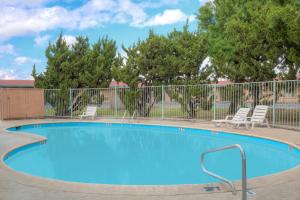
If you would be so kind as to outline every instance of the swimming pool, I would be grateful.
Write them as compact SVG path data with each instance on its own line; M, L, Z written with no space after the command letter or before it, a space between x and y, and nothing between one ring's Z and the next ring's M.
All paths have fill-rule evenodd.
M48 139L46 143L34 143L11 151L5 158L5 163L14 170L35 176L74 182L123 185L163 185L200 184L217 182L217 180L203 173L200 168L199 159L202 152L212 149L234 144L239 144L244 148L247 158L247 174L250 178L278 173L300 165L300 151L286 144L275 141L214 131L164 126L129 124L119 124L84 122L71 122L69 123L62 123L31 125L26 125L8 129L11 131L31 133L43 136ZM207 168L231 180L241 180L241 159L238 149L234 149L206 155L206 164Z

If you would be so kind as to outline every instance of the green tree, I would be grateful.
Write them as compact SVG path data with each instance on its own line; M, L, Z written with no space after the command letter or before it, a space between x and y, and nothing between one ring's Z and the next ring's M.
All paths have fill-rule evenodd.
M275 72L275 68L289 69L283 75L284 78L291 79L295 79L296 75L299 70L299 52L299 33L300 18L299 1L295 0L254 0L250 1L242 0L236 0L228 1L216 0L207 3L199 9L199 31L206 35L208 39L209 47L208 53L211 58L213 66L218 73L218 76L230 79L234 82L251 82L272 80L276 76ZM252 97L255 105L259 103L259 97L261 93L259 85L255 83L251 89ZM235 107L229 110L236 111Z
M60 85L65 84L65 88L67 89L72 88L82 88L89 87L89 84L87 84L85 76L85 71L89 70L88 69L88 63L89 65L88 59L91 53L92 53L90 47L89 40L87 37L77 36L76 41L69 49L70 58L67 67L65 67L63 72L62 72L61 76L64 76L64 79L65 83L60 83L62 84Z
M61 89L50 98L53 100L49 100L54 107L58 115L64 115L69 114L70 110L76 110L81 109L82 102L87 102L83 100L87 98L95 103L94 99L99 99L98 103L101 103L103 99L103 95L95 94L87 94L87 90L82 90L74 96L74 100L70 106L69 103L69 88L88 88L107 87L111 81L112 77L112 68L120 62L120 58L117 54L116 42L105 37L100 39L91 47L88 38L80 36L76 38L76 41L73 45L69 46L64 39L61 33L56 42L52 44L50 42L46 50L47 65L45 73L37 74L34 66L32 74L35 80L35 86L47 89Z
M136 102L139 114L143 116L148 116L153 105L157 102L161 100L161 87L152 90L146 89L142 90L137 88L142 86L146 87L148 86L176 84L198 84L206 82L210 71L206 69L200 69L200 65L206 56L205 38L201 37L197 32L189 32L187 24L182 31L173 30L168 36L157 35L152 31L149 32L148 38L143 41L139 41L135 44L128 48L123 48L127 55L126 63L121 67L115 70L117 79L127 83L131 90L127 91L128 95L124 95L128 100L129 96L132 98L131 102ZM166 92L175 99L182 104L182 108L191 117L195 117L195 114L198 107L200 95L195 95L201 93L199 86L194 88L188 87L185 90L185 94L182 94L183 90L179 90L172 87L166 87Z
M172 52L168 63L171 69L175 71L175 73L171 82L172 84L179 85L188 85L184 87L181 86L169 87L166 88L166 92L174 99L180 103L183 111L188 114L188 118L197 118L197 111L200 109L207 110L211 109L213 99L211 94L212 88L201 85L200 87L198 84L210 83L210 79L208 78L212 72L212 67L205 67L201 70L201 65L203 61L207 56L207 41L205 35L198 32L193 32L189 31L188 23L184 26L182 31L174 30L168 35L168 39L171 44Z
M59 91L55 91L53 94L47 96L48 98L48 103L53 107L55 111L57 116L63 116L69 113L69 98L68 89L71 85L71 81L68 74L66 72L70 71L70 54L71 56L70 50L66 42L63 37L62 33L54 44L49 43L45 53L46 54L47 62L46 71L40 75L40 79L35 79L35 85L47 89L60 89Z
M35 87L40 88L42 88L44 84L43 79L44 81L43 76L42 74L38 74L36 70L36 66L34 63L31 75L35 81Z
M139 41L128 48L123 47L127 57L123 65L114 69L116 81L122 81L128 84L129 88L121 91L119 95L127 110L132 114L136 109L140 116L146 117L150 115L150 111L155 103L161 100L161 88L154 89L148 88L140 88L155 85L160 85L171 78L171 70L167 70L169 66L167 61L169 54L169 44L166 37L154 34L154 32L150 30L148 38L144 41Z
M182 31L174 30L168 34L168 40L170 44L171 49L170 56L168 62L171 71L175 71L172 75L171 84L187 85L192 84L207 83L207 77L212 73L211 68L208 67L200 68L203 61L207 56L207 50L208 50L206 37L200 33L194 32L189 31L188 21Z
M112 79L112 69L120 65L122 61L121 56L117 54L117 50L116 41L112 40L107 37L103 37L98 40L92 47L89 54L88 53L86 64L87 62L87 67L83 71L83 77L86 87L95 88L101 87L104 88L108 87Z
M269 52L270 57L274 60L278 62L278 68L283 70L282 77L283 78L288 80L292 80L296 79L300 69L300 57L299 59L300 51L300 2L296 0L286 0L284 1L278 0L274 1L269 1L267 5L271 8L268 15L267 22L269 24L270 34L269 38L276 48Z
M119 70L119 76L125 82L132 88L136 88L139 86L147 86L160 85L164 83L167 84L174 76L175 70L171 68L169 64L171 59L171 50L170 44L168 40L165 36L158 35L151 31L150 31L147 39L143 41L139 41L128 48L123 47L123 49L127 55L126 62Z
M199 9L200 15L198 16L199 20L200 30L207 33L209 45L208 53L212 60L213 65L216 65L222 76L235 82L254 81L262 81L269 80L275 77L274 68L276 67L276 63L269 59L267 54L272 46L268 38L269 33L266 13L269 13L269 8L263 4L267 1L263 0L245 1L235 0L229 1L216 0L216 1L207 3Z

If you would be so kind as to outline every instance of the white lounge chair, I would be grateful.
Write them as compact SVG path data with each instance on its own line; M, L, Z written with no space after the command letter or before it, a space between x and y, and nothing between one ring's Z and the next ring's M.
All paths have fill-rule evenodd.
M85 117L91 117L93 119L95 118L97 109L97 106L87 106L86 111L81 114L83 115L79 115L80 119L83 119Z
M250 108L240 108L236 113L234 116L230 115L226 116L226 118L222 120L212 120L213 123L214 121L215 126L220 126L222 124L235 124L238 128L240 124L245 123L248 114L250 110Z
M269 129L270 128L269 123L267 118L266 118L268 110L268 106L264 105L257 105L254 110L252 116L247 118L247 126L250 125L251 125L252 128L254 128L256 124L262 125L266 125Z

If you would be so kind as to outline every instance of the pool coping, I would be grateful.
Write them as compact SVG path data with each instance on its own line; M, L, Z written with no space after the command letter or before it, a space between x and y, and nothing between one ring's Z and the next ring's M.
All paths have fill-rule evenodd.
M116 123L123 124L119 122L108 122L104 120L97 121L83 120L78 120L55 120L46 122L42 120L38 120L35 122L25 123L26 121L12 125L6 125L2 127L2 131L0 134L8 134L13 135L16 137L20 137L30 138L32 141L16 145L12 145L3 152L1 154L0 168L4 169L8 173L16 179L14 180L20 184L24 184L36 188L45 188L53 190L66 191L76 193L83 193L108 195L139 195L154 196L161 195L166 196L179 195L194 194L225 193L229 192L228 187L221 183L185 185L174 185L146 186L120 185L98 184L81 183L50 179L34 176L13 170L4 163L5 156L15 149L31 144L45 141L47 138L38 135L21 132L16 133L16 132L7 131L6 129L11 127L24 125L72 122ZM300 166L290 169L279 173L248 179L248 188L251 190L279 184L283 184L291 181L300 179ZM183 128L203 129L213 131L223 132L231 134L243 135L257 138L261 138L275 141L287 144L295 148L300 149L300 146L287 140L281 140L274 138L250 134L246 134L237 130L236 132L220 130L219 127L207 129L208 128L192 127L189 125L176 125L168 124L165 120L161 123L133 123L137 124L164 126ZM234 182L237 189L241 191L241 181ZM207 191L207 188L214 188L219 186L220 190L214 191Z

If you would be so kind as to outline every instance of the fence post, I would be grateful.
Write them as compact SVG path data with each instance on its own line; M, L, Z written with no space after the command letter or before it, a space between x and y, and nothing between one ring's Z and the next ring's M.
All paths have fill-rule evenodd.
M214 84L213 94L214 98L213 109L214 114L213 112L214 117L213 115L214 118L212 119L216 120L216 90L217 92L216 88L216 84Z
M114 110L115 118L117 118L117 87L115 87L114 90Z
M161 116L163 120L164 118L164 85L162 85L162 90L161 97L162 95L161 105L162 103L161 107L162 111L161 109L162 116Z
M72 103L73 105L72 100L72 90L70 87L69 92L69 101L70 109L71 119L73 116L73 107Z
M276 118L275 120L276 114L275 115L276 110L275 106L276 102L276 82L277 81L273 80L273 100L272 115L272 126L275 127L275 126L276 120L275 122Z

